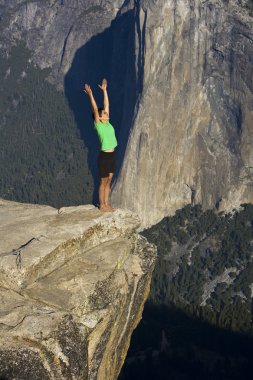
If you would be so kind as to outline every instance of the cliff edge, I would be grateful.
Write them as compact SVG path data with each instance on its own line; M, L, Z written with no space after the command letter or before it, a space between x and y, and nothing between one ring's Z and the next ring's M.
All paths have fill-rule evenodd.
M123 364L133 330L140 320L144 304L149 292L149 288L156 255L156 248L135 232L140 222L135 214L121 210L111 213L102 213L93 206L66 207L58 210L49 206L24 204L0 200L0 295L1 299L0 322L0 379L83 379L116 379Z

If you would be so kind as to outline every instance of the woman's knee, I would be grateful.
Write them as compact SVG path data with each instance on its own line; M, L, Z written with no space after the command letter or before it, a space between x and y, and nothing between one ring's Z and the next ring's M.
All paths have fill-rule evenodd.
M110 186L112 181L112 177L108 177L107 183L106 186Z
M114 173L109 173L108 181L109 180L111 183Z

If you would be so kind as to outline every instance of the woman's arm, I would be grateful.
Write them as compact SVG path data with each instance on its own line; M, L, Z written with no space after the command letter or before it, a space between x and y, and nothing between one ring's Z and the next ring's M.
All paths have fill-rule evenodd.
M104 96L104 109L108 114L108 118L109 116L109 100L107 92L107 80L105 79L104 78L101 85L98 85L103 92Z
M87 84L85 84L85 90L84 90L89 97L90 99L92 109L94 116L94 118L96 125L99 121L99 117L98 108L95 100L93 96L92 91L89 85Z

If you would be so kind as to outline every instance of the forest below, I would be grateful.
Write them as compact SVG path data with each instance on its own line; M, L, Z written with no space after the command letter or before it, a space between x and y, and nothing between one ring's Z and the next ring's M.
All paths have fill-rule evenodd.
M0 93L0 166L1 177L0 188L0 197L12 200L32 203L49 204L56 207L91 203L94 185L92 176L87 163L87 148L80 136L80 132L76 125L75 119L63 92L57 91L55 87L46 80L50 71L46 69L42 70L35 66L30 59L30 54L23 44L12 48L7 56L0 55L0 78L1 82ZM91 134L94 127L90 124Z
M144 379L156 380L201 379L251 379L253 370L252 358L253 350L252 306L253 262L253 204L243 204L240 210L225 214L216 210L202 210L200 205L192 206L188 205L171 217L166 217L158 224L143 232L144 237L158 246L158 258L152 281L150 295L144 311L143 319L133 335L129 353L119 379L123 380Z

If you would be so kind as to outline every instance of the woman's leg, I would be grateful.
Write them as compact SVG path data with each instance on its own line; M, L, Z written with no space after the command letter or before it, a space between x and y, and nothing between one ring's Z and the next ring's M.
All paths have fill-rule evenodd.
M105 191L109 177L103 177L102 179L101 177L99 188L99 202L100 206L99 207L100 209L104 209L106 205L105 198Z
M107 177L107 181L104 194L105 206L108 210L112 211L116 210L110 206L109 202L109 198L111 182L113 177L114 173L109 173L109 177Z

